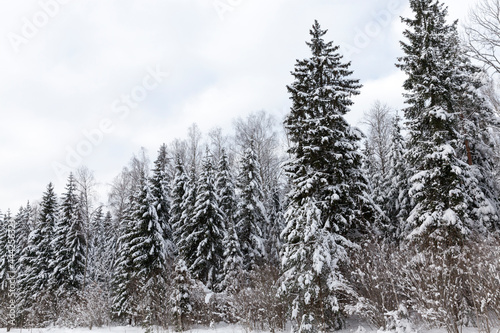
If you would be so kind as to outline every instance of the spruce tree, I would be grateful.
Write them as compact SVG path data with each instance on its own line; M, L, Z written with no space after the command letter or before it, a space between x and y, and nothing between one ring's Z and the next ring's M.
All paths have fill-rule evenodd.
M181 214L178 221L174 225L175 235L179 255L186 263L191 274L191 266L196 258L193 257L195 249L192 248L193 244L189 239L196 226L193 222L194 213L194 209L197 199L197 193L198 187L196 171L193 165L187 177L187 181L184 188L185 192L182 198L182 202L180 208L180 212ZM193 278L197 277L192 273Z
M130 317L133 313L134 302L133 297L133 291L135 287L133 272L131 244L132 240L131 236L134 231L134 223L131 203L132 201L130 197L128 206L123 213L122 218L119 222L119 236L117 240L116 257L111 283L113 299L112 300L112 310L114 315L119 318L123 318Z
M188 268L192 276L206 284L208 288L218 291L223 267L223 263L225 227L222 214L220 209L215 186L215 171L212 164L212 158L207 148L207 152L203 160L201 173L197 190L196 200L193 209L192 217L186 221L179 248L188 266Z
M399 59L399 66L408 76L404 84L407 107L404 111L409 123L409 163L413 173L410 178L410 192L414 205L404 228L405 235L412 241L425 248L447 248L461 244L473 234L484 232L485 227L494 229L498 222L497 205L498 196L494 184L488 184L491 168L489 155L491 151L484 139L492 122L491 112L477 93L478 83L474 78L479 69L471 65L461 48L457 30L457 22L446 23L447 9L439 0L411 0L410 5L416 17L403 19L408 27L404 34L408 41L400 42L405 55Z
M52 183L49 183L46 191L43 196L40 206L40 214L34 232L30 235L31 241L31 245L34 256L34 260L30 279L31 289L35 297L39 293L49 289L49 284L52 273L51 267L55 256L52 245L55 233L55 226L58 219L59 207Z
M190 321L190 315L193 310L191 296L192 290L194 283L191 278L189 271L184 260L178 259L175 265L173 280L173 285L174 289L171 295L170 299L172 307L172 312L176 331L184 331Z
M224 260L222 271L223 271L222 278L220 285L220 289L224 290L231 293L235 293L239 292L243 269L243 257L239 240L234 224L231 222L227 227L227 231L223 242L224 246L223 260Z
M241 250L243 257L243 268L247 271L255 269L259 265L263 264L266 257L265 248L265 241L263 238L263 229L267 228L268 220L267 214L263 203L264 199L262 188L262 182L260 178L258 163L252 142L250 146L246 149L241 163L240 170L237 180L238 198L238 202L235 220L237 233L241 246Z
M85 271L86 251L86 240L84 235L83 218L80 204L77 197L75 180L72 174L70 174L66 188L66 193L63 194L59 217L56 222L54 228L54 237L51 244L54 256L49 268L52 270L51 279L52 288L57 291L58 296L76 291L81 289L83 285L83 276Z
M299 203L294 201L290 205L285 215L285 219L288 223L283 232L284 245L282 252L282 260L283 272L280 289L281 295L291 299L291 316L294 332L310 332L325 331L329 329L340 329L343 325L343 309L342 298L338 295L351 296L355 294L342 274L340 266L348 260L347 249L353 246L347 239L336 233L331 232L325 225L325 219L313 196L302 199Z
M342 57L338 52L339 47L323 40L325 32L316 20L310 32L312 39L307 44L313 53L310 58L297 61L293 74L295 81L288 87L293 105L284 122L291 144L289 151L292 158L285 167L290 180L289 206L285 214L286 227L282 234L283 239L282 258L283 276L280 290L283 296L292 298L292 316L295 330L301 332L314 332L320 329L337 328L341 326L344 303L338 295L347 295L353 292L344 278L340 267L347 261L347 249L354 246L346 237L356 239L373 230L371 218L377 211L377 207L367 195L368 186L362 171L362 156L359 150L359 141L362 135L357 129L351 127L343 117L352 105L351 96L357 95L360 87L357 80L348 77L353 73L349 69L350 63L342 63Z
M9 209L6 214L2 216L0 211L0 296L4 293L6 294L9 287L9 273L12 268L10 264L9 255L9 227L12 222L12 218Z
M348 124L344 117L352 103L351 96L359 94L360 85L357 80L349 78L352 72L349 68L351 63L342 63L342 56L338 52L339 46L333 46L333 42L325 42L322 37L326 33L316 21L311 31L312 39L307 43L312 53L311 58L297 61L293 74L295 80L288 88L293 103L291 111L285 120L285 125L291 144L289 152L294 158L287 166L287 173L293 176L293 182L296 188L291 199L298 202L303 198L314 195L318 204L333 232L337 232L354 239L373 230L371 220L378 210L367 195L368 188L366 179L362 170L362 155L359 150L359 142L362 137L362 133Z
M168 158L167 147L164 143L160 148L157 159L155 160L154 165L153 174L151 178L151 189L159 224L163 230L164 235L163 235L166 258L168 261L173 262L176 252L176 247L174 241L170 215L171 211L170 204L170 188L171 178L169 174L170 159Z
M226 226L226 230L224 242L224 250L223 278L221 282L221 288L232 293L238 291L238 282L241 278L242 267L243 263L242 255L239 241L235 226L235 213L237 205L235 194L235 188L229 166L227 155L223 148L221 155L220 161L219 161L216 185L221 213Z
M221 157L218 165L216 179L216 187L217 193L219 200L219 206L224 219L227 225L234 222L235 213L237 205L236 201L234 181L231 172L228 161L228 157L224 149L222 149Z
M16 222L16 261L20 270L22 268L20 264L24 252L28 245L28 240L31 229L34 224L35 218L35 213L32 207L28 201L26 206L20 208L18 213L15 218ZM21 272L18 273L21 274Z
M145 283L149 279L160 274L164 276L169 266L165 248L164 229L160 223L156 209L156 201L152 194L151 186L145 176L140 183L140 187L137 191L132 204L134 229L130 237L131 239L130 248L132 256L132 264L134 268L136 276Z
M145 174L141 174L134 194L131 201L130 219L128 220L129 228L124 236L124 242L126 246L123 250L129 253L124 253L125 265L124 277L129 279L123 284L129 289L128 294L132 301L129 310L147 323L157 322L156 314L162 309L164 301L167 273L171 265L165 247L165 230L159 221L156 209L157 203L152 194L151 185Z
M33 229L28 238L28 246L21 262L25 273L21 276L19 282L22 292L22 303L24 306L23 314L29 315L33 319L43 322L43 321L51 318L54 304L53 294L51 288L51 282L52 270L50 269L54 256L51 244L54 237L54 230L58 215L59 210L57 200L52 183L49 183L40 203L39 214Z
M182 232L183 232L182 227L183 203L184 197L187 191L189 180L185 171L180 155L177 154L175 158L175 173L172 186L172 201L170 209L170 224L173 230L173 237L176 247L179 242Z

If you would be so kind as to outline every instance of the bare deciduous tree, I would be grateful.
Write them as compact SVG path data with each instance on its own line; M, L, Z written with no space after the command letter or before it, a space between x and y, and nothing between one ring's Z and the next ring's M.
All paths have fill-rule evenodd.
M277 123L274 117L264 111L261 111L252 113L244 119L239 117L234 123L235 133L235 143L241 154L250 146L250 142L253 142L258 161L261 168L261 178L263 183L267 186L275 186L280 174L280 165L282 160L278 151L280 145L277 127Z
M364 114L363 123L368 126L367 137L367 144L372 149L372 153L375 160L373 161L382 175L386 174L388 170L388 159L390 147L392 126L393 110L387 105L376 100L370 110Z
M472 57L480 61L485 65L487 69L500 73L500 0L481 0L470 12L469 21L465 26L465 35L464 37L467 50Z

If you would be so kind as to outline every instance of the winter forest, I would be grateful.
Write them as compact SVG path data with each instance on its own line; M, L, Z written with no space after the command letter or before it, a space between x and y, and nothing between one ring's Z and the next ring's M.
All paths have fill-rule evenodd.
M344 120L361 86L333 36L316 21L310 29L309 58L297 60L287 89L293 105L283 121L261 110L234 121L234 135L226 135L220 128L203 135L196 125L190 127L186 137L160 146L152 159L144 150L136 154L114 179L106 203L96 202L94 173L83 166L70 175L60 195L49 182L40 201L0 213L0 327L97 327L115 324L127 324L144 328L161 327L181 331L197 326L209 327L217 323L239 324L249 329L274 331L321 332L342 329L349 318L359 318L384 331L411 332L419 328L441 328L458 333L465 327L476 327L482 332L491 332L500 320L500 147L500 103L494 80L500 69L494 50L500 41L499 1L484 0L463 35L441 0L410 0L412 16L402 19L406 26L401 47L404 55L393 62L407 76L404 83L406 107L396 111L382 101L375 102L364 118L365 134Z

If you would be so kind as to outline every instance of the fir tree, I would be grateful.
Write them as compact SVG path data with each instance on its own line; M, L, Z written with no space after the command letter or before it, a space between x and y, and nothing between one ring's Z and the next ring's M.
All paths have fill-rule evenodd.
M184 260L178 259L175 265L173 280L174 289L171 295L172 314L173 314L175 325L177 331L184 331L190 319L190 315L192 311L191 297L192 287L194 283L191 278L188 269Z
M223 255L224 259L223 268L223 277L220 285L222 290L232 293L237 293L240 288L239 283L240 285L243 269L243 256L241 252L240 243L235 228L234 223L231 221L228 225L226 235L224 241L224 247L225 249Z
M33 257L30 280L31 290L35 296L40 292L44 291L49 289L49 284L52 273L51 267L55 257L52 245L51 244L54 237L55 226L58 218L59 207L52 183L49 183L46 191L43 196L40 206L40 215L34 230L30 235L30 246L32 250Z
M224 219L227 225L234 222L234 217L237 205L236 201L235 192L235 188L231 171L229 167L228 158L226 153L224 149L222 149L221 157L218 166L217 170L216 183L217 194L219 199L219 206Z
M164 230L159 222L154 200L150 186L145 176L141 182L137 193L132 204L134 229L131 235L131 245L132 263L137 275L145 279L158 272L164 272L167 266L164 248L163 249L164 241Z
M9 239L9 229L12 222L13 221L9 210L3 217L0 211L0 296L2 292L7 293L9 286L9 272L14 268L10 266L9 253Z
M18 264L18 268L21 269L20 264L23 254L28 245L28 240L31 229L34 224L35 220L35 213L32 207L28 201L26 207L21 207L18 213L15 218L16 232L16 261Z
M132 209L130 206L131 199L129 199L129 204L123 213L122 219L119 223L119 237L117 241L117 251L111 283L113 299L112 300L112 310L115 316L122 318L133 314L133 291L135 287L133 276L132 254L131 247L131 234L133 234L134 229L134 225Z
M77 197L74 176L70 174L66 188L66 192L63 196L60 208L60 213L54 227L54 238L51 243L52 249L54 254L54 258L49 268L52 270L51 281L52 287L56 290L58 295L79 290L82 288L85 269L86 253L85 255L86 242L83 229L83 218L80 205Z
M183 230L182 227L183 201L186 193L189 180L185 171L180 155L176 155L175 162L175 173L173 181L172 190L172 202L170 210L170 224L173 229L173 236L176 246L179 242Z
M323 332L331 328L337 329L343 326L343 319L342 315L343 305L338 295L354 295L353 291L341 272L340 265L346 262L348 258L346 249L353 246L349 241L339 234L331 232L325 223L314 197L306 197L300 202L292 202L285 215L285 219L288 223L283 232L284 244L282 254L283 275L280 290L280 294L291 298L291 318L293 322L293 331L300 332L316 332L320 327Z
M192 276L206 284L209 289L218 290L223 266L223 260L225 227L222 214L218 205L218 199L216 193L214 171L211 160L212 158L207 150L203 163L197 191L196 200L193 209L192 217L186 220L179 248Z
M112 215L109 211L104 214L101 206L99 206L94 213L92 225L94 225L94 236L90 247L88 262L89 260L89 276L92 281L103 285L105 289L109 288L115 261L116 251L117 253L116 244L117 240L116 231L114 227Z
M135 192L130 201L130 210L126 221L127 225L121 240L120 254L117 265L118 274L115 284L117 293L115 310L118 314L127 313L145 321L150 324L157 319L155 315L162 307L162 303L165 293L163 289L166 284L166 274L170 265L166 256L164 234L164 230L159 222L156 207L156 202L152 195L151 186L145 174L140 174Z
M52 183L49 184L40 204L39 215L33 230L30 234L28 240L28 245L21 261L24 273L20 276L19 283L21 290L22 303L24 306L23 313L37 319L39 321L43 321L51 318L53 307L54 306L50 281L51 281L52 271L50 268L54 258L53 249L51 245L54 235L54 230L58 215L58 205L57 200Z
M235 188L230 171L228 161L227 154L223 148L218 167L218 171L216 184L219 201L219 205L227 231L225 235L224 244L225 251L224 252L223 277L221 284L221 288L227 291L234 292L238 291L238 281L241 277L243 261L239 240L236 232L234 220L237 204L235 194Z
M486 184L490 170L487 146L481 136L486 134L487 125L491 124L491 113L477 94L478 82L473 78L478 69L471 65L461 48L456 23L446 24L447 8L437 0L413 0L409 2L416 18L402 19L409 27L403 34L409 41L401 43L405 55L399 59L399 66L408 76L404 84L407 107L404 111L409 123L409 161L413 174L410 178L410 194L415 204L407 220L404 231L408 238L424 247L446 248L460 244L474 233L483 232L485 226L493 229L498 222L497 209L498 196L494 187Z
M258 165L252 142L246 150L241 163L241 167L237 181L237 188L239 193L238 202L235 220L236 225L236 229L241 246L241 250L243 257L244 270L251 270L262 264L266 255L262 229L266 228L268 223L267 216L263 202L264 198Z
M154 201L155 207L158 217L159 224L163 230L163 238L165 242L164 247L167 260L173 262L176 252L176 247L173 238L173 233L170 215L171 211L170 204L170 188L171 178L168 172L170 163L167 153L167 148L164 143L160 148L157 159L154 163L153 175L151 179L151 190Z
M289 151L292 157L286 168L291 184L290 203L285 215L286 227L282 234L283 239L282 260L283 272L281 290L282 295L292 297L292 317L299 332L314 332L319 329L338 328L342 323L343 301L336 295L352 293L339 267L347 261L347 248L354 246L345 237L357 238L372 230L370 218L378 211L366 193L369 187L362 171L362 156L359 151L360 131L349 126L343 116L350 109L352 95L357 95L360 87L357 80L347 78L353 73L349 69L350 64L341 62L342 56L337 52L339 47L323 40L325 33L316 20L311 31L312 39L307 44L313 53L311 58L297 61L293 74L295 81L288 88L293 103L290 114L286 117L285 124L291 144Z
M196 225L193 223L194 209L197 199L197 179L194 165L187 176L187 181L185 184L185 192L182 198L181 208L180 210L181 214L178 221L174 224L175 236L180 257L185 261L191 274L191 266L196 258L192 254L197 250L192 248L193 244L189 239ZM193 273L193 277L196 278L196 277Z
M289 152L294 158L287 166L286 170L292 177L293 184L296 189L290 199L300 202L302 198L314 196L331 230L354 239L372 230L371 221L379 210L367 195L368 190L367 181L362 171L362 156L359 150L359 142L362 136L359 130L350 126L343 116L347 113L352 102L351 96L359 94L360 85L357 80L348 77L353 73L349 69L350 63L342 63L342 57L338 52L339 46L333 46L331 42L325 42L322 37L326 33L316 21L311 31L312 39L308 44L312 53L312 58L297 61L293 74L295 80L288 88L293 104L290 114L285 118L285 125L291 144Z

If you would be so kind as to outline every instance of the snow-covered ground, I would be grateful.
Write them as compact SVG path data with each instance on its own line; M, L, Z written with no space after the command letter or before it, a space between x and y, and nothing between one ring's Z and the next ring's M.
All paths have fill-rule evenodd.
M95 327L90 330L86 327L70 329L72 328L59 328L55 327L45 328L35 328L11 329L10 333L144 333L146 330L140 327L122 326L115 326L111 327ZM241 326L231 325L226 325L222 326L217 326L214 328L193 328L185 333L246 333L250 332ZM173 330L168 330L160 328L154 328L152 333L171 333L176 332ZM0 328L0 333L4 333L7 332L5 328Z
M94 328L90 330L86 327L73 329L69 328L58 328L54 327L41 329L37 328L13 329L9 332L16 333L144 333L146 330L140 327L122 326L115 326L111 327L106 327ZM206 327L193 328L185 333L248 333L252 332L243 327L235 325L219 325L213 328L204 328ZM362 325L358 322L350 322L345 329L336 332L341 333L389 333L387 332L381 331L364 323ZM446 333L446 328L429 330L429 329L420 328L415 331L422 333ZM461 333L479 333L477 328L464 327ZM151 333L174 333L174 330L167 330L160 328L155 328ZM500 333L500 328L491 328L491 333ZM0 333L6 332L6 328L0 328Z

